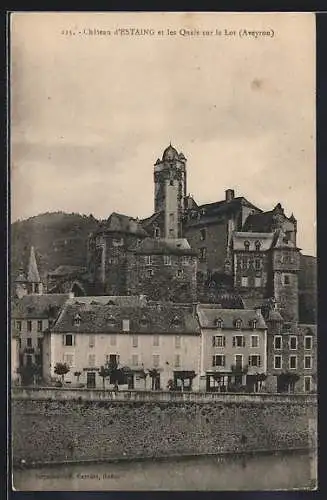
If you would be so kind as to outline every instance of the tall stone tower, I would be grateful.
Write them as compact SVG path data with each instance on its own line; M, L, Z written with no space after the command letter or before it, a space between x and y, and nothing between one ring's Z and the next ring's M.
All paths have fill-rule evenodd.
M178 153L176 149L170 144L164 151L162 158L157 160L154 166L154 182L155 186L154 203L154 209L156 213L161 212L164 216L164 232L163 236L166 238L180 238L182 235L182 219L185 208L186 190L186 159L183 153Z

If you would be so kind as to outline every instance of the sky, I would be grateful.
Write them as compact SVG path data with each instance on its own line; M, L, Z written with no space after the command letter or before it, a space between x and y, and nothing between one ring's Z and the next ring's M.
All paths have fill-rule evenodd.
M305 254L316 255L315 92L315 31L313 14L255 14L83 13L15 13L11 20L11 213L13 221L52 211L78 212L105 219L114 211L141 218L153 214L153 164L170 142L187 157L188 190L199 204L223 200L225 189L234 188L236 196L243 196L263 210L270 210L280 201L288 217L293 212L298 221L298 245ZM115 29L154 29L155 35L114 35ZM262 36L240 35L240 30L273 32L274 36ZM96 29L106 31L106 35L89 34ZM221 34L203 35L204 30ZM189 37L180 29L194 32Z

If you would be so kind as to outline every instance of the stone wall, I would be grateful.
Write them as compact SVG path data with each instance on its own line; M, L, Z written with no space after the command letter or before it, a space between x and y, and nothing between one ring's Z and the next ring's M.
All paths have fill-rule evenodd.
M210 402L182 401L109 401L58 400L12 399L12 431L14 464L24 460L27 464L66 461L130 459L226 453L235 453L258 450L304 449L309 447L312 422L316 422L316 406L314 397L297 397L277 398L275 402L269 395L270 402L265 401L263 397L243 399L238 399L236 394L231 397L235 399L215 400Z

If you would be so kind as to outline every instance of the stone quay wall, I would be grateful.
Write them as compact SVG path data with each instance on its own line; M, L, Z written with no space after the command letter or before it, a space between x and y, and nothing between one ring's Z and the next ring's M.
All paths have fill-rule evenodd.
M43 390L23 389L12 391L12 440L14 465L24 461L28 464L42 464L68 461L72 462L154 458L231 453L309 449L316 445L317 400L315 395L265 395L214 394L201 394L202 399L193 393L174 394L161 392L149 394L130 391L106 398L93 396L102 391L92 391L92 397L84 391L73 391L75 398L68 398L67 390ZM40 399L40 393L48 398ZM50 392L57 396L50 398Z

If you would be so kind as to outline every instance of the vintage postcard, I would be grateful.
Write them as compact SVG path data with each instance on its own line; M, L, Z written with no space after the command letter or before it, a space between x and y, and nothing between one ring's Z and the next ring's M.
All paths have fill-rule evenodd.
M10 39L11 315L8 337L11 348L12 444L13 489L26 491L75 490L305 490L317 488L317 338L316 303L315 16L308 13L15 13L10 16Z

